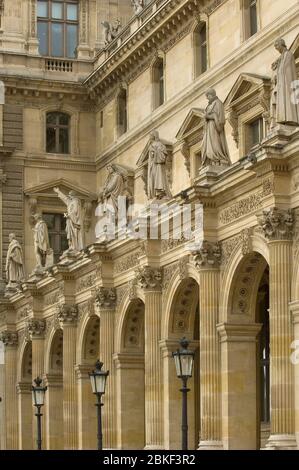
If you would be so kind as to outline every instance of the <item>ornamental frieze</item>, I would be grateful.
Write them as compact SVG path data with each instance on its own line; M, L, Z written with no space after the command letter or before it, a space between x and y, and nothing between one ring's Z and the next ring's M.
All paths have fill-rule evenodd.
M114 268L114 272L115 274L119 274L128 270L138 265L139 257L140 257L140 253L139 251L126 256L121 258L116 261L115 260Z
M242 242L242 234L239 234L229 239L222 241L221 245L222 249L222 267L225 268L225 267L228 263L231 257L237 246L239 246Z
M89 275L79 279L77 286L77 293L79 293L85 290L94 286L96 280L96 276L93 272L92 274L89 274Z
M219 212L219 219L222 225L225 225L246 215L256 211L262 207L262 202L265 197L273 193L274 188L274 184L272 180L268 179L263 182L263 186L262 190L257 193L251 195L241 200L229 207Z

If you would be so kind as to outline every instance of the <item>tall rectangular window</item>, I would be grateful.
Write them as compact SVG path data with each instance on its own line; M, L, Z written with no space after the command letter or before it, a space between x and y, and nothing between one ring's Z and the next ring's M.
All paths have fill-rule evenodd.
M250 11L249 15L250 19L250 36L252 36L257 33L258 29L257 9L257 0L251 0L250 3L250 7L249 5Z
M253 121L248 125L247 144L247 148L246 150L248 151L253 147L257 145L263 140L264 136L264 123L262 117L259 117L259 118Z
M78 31L79 27L78 18L78 12L79 4L78 0L38 0L37 5L37 31L39 42L39 53L44 56L76 58L76 50L78 43Z
M244 40L248 39L254 35L258 32L258 0L243 0L243 12L242 10L243 18L243 32Z
M202 74L206 71L208 67L207 48L207 30L206 23L200 23L196 28L193 33L194 35L193 40L195 72L195 77L196 77Z
M158 58L153 67L153 103L154 110L160 106L164 103L165 99L165 90L164 92L165 85L164 72L165 74L164 67L164 62L162 58Z
M43 216L48 228L50 245L54 252L54 262L57 263L62 253L68 249L68 245L66 233L65 228L66 230L66 220L63 214L44 213Z

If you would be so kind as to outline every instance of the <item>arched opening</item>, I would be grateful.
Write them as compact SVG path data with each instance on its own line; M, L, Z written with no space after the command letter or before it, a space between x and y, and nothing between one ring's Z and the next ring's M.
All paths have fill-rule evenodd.
M79 427L79 449L89 450L93 450L97 448L97 443L96 439L97 433L97 429L95 403L96 401L91 389L89 373L94 367L96 362L99 357L99 333L100 319L96 315L89 318L84 330L84 334L82 342L81 357L78 358L79 363L76 367L77 372L78 392L78 411L79 417L78 421Z
M227 315L227 323L221 325L220 331L222 370L222 375L225 379L222 383L222 401L223 441L225 449L240 449L253 450L260 449L266 439L269 428L270 410L270 394L269 371L270 356L269 319L269 268L265 259L257 251L244 256L233 273L229 296ZM242 433L237 431L242 428Z
M145 308L144 303L139 299L131 301L127 309L122 327L120 352L115 357L116 370L117 398L117 447L120 449L143 449L145 445L145 385L144 362L144 314Z
M258 340L257 357L257 376L258 398L257 404L258 408L258 413L260 424L260 440L260 447L264 448L269 437L270 433L270 332L269 309L269 270L267 266L264 273L259 286L257 299L256 322L262 325Z
M33 426L34 412L32 402L31 390L32 382L32 341L26 343L21 360L21 371L18 384L17 383L18 403L19 429L19 450L28 450L33 449L34 444L33 439Z
M47 450L62 450L64 441L63 438L63 331L59 328L54 334L51 341L46 374L46 382L48 389L46 395L46 432Z
M164 406L165 420L164 439L166 448L173 449L178 449L181 445L181 408L182 404L181 383L177 377L172 352L179 348L179 341L184 336L191 341L190 348L195 350L195 358L194 363L193 376L188 382L188 387L190 391L188 394L188 403L189 449L197 449L200 432L200 356L198 347L199 333L199 288L197 282L191 278L187 278L180 282L172 298L169 315L168 332L168 337L164 342L162 349L163 357L164 383Z

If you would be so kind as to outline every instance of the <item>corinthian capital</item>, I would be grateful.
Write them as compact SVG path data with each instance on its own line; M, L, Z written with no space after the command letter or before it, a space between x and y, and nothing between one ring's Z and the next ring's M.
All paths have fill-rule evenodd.
M221 245L217 242L218 243L211 243L204 240L201 249L192 253L193 258L195 265L197 269L211 267L215 268L220 266L222 255Z
M17 332L8 331L4 331L0 333L0 341L6 346L17 346L18 342L18 336Z
M78 309L76 305L72 305L64 304L65 305L60 305L58 309L58 319L61 325L76 323L78 318Z
M155 289L161 289L162 283L162 272L160 268L152 268L148 266L146 266L136 270L136 281L142 289L148 290Z
M262 216L258 217L258 222L262 229L265 237L270 241L279 240L289 240L292 238L293 232L294 219L292 210L282 210L275 207L268 210L264 210Z
M114 288L108 288L100 287L97 292L96 295L96 303L98 307L103 309L105 308L110 309L114 309L116 305L116 297L117 299L116 293L116 289Z
M27 324L27 329L31 339L36 338L43 338L45 333L46 325L45 321L43 320L38 320L30 319Z

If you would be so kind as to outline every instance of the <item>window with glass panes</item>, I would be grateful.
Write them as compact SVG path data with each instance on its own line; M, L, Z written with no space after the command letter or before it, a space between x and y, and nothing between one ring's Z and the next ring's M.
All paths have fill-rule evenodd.
M66 220L63 214L44 213L43 216L48 228L49 238L50 245L53 250L54 254L54 263L58 262L60 257L64 251L68 250L68 245L66 233L65 231L66 227Z
M46 118L46 153L54 153L69 154L69 128L70 118L67 114L59 112L48 112Z
M71 0L67 1L59 0L54 1L50 0L37 0L37 25L39 44L39 53L44 56L76 58L76 50L78 43L78 32L79 26L78 22L79 6L78 0Z

